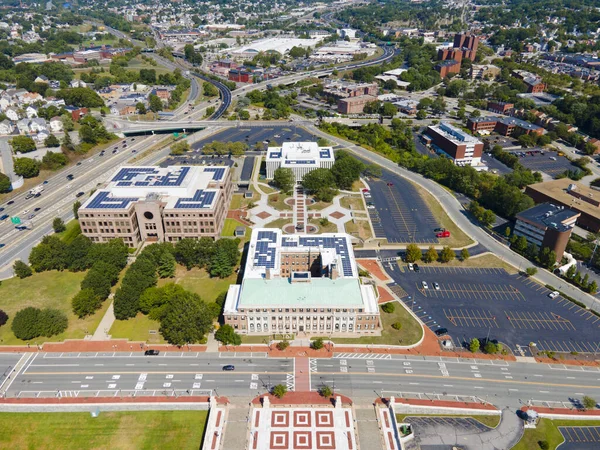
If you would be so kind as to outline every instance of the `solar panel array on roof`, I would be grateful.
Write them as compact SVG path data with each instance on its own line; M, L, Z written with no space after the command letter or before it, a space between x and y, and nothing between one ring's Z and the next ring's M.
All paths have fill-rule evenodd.
M174 172L170 172L165 175L159 175L159 171L155 168L149 167L144 167L134 168L121 168L112 180L117 182L117 186L121 187L136 186L177 187L175 186L180 186L187 175L190 169L189 167L183 167ZM143 175L143 179L135 180L139 175Z
M130 203L138 200L138 198L113 197L109 197L109 192L100 191L95 197L94 196L86 208L95 209L123 209L127 207Z
M178 199L175 205L175 208L186 209L194 209L205 208L210 207L217 192L211 191L197 190L192 198L182 198Z
M269 157L272 158L281 158L282 156L282 152L280 151L278 152L273 152L269 153Z
M213 172L213 180L215 181L219 181L223 179L225 173L225 169L224 168L212 167L207 167L203 169L206 172Z
M137 168L123 168L119 170L119 171L111 181L131 181L135 177L140 174L157 174L158 170L155 168L149 167L141 167Z
M169 186L178 186L182 183L190 169L189 167L182 167L178 174L177 172L171 173L165 176L157 177L159 178L152 186L162 186L160 187Z
M255 266L274 269L275 267L277 247L277 232L260 231L257 236L256 247L254 255L254 262Z
M324 149L319 151L320 158L329 158L330 156L330 150L328 149Z
M288 160L287 159L286 164L316 164L316 161L314 160Z

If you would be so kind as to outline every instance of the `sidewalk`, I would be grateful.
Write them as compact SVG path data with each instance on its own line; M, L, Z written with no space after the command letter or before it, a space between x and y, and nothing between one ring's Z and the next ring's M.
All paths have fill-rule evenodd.
M116 319L114 312L114 304L111 299L111 302L105 314L101 320L99 324L94 333L89 340L94 341L105 341L110 340L109 332Z

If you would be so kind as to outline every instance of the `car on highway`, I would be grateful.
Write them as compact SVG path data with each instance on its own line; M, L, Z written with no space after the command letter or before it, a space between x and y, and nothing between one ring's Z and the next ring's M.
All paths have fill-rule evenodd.
M160 351L159 350L149 349L150 350L146 350L144 353L145 356L155 356L159 355Z
M28 200L34 197L34 194L29 193L25 196L25 200Z
M31 214L27 217L29 221L30 220L32 219L37 215L33 213Z
M446 238L450 237L450 233L447 229L446 231L440 232L436 234L436 237L439 238Z
M81 161L76 164L78 166L79 166L83 163Z
M4 211L4 208L2 207L0 207L0 212Z
M419 272L420 270L420 269L419 265L415 263L413 266L415 272Z
M48 184L49 181L48 180L44 180L42 184L45 184L43 185Z
M561 294L557 291L554 291L550 293L549 292L548 297L551 297L549 298L553 299L559 296Z
M78 198L82 196L86 194L83 192L78 192L76 195L77 199Z
M233 365L227 365L223 366L222 370L225 371L233 371L235 370L235 366Z
M24 209L26 210L23 210L22 214L24 215L30 212L30 210L28 209Z
M422 281L422 284L421 282L423 289L429 289L428 283L426 281Z
M37 212L41 210L41 207L37 207L32 211Z
M119 151L116 149L111 152L114 154L118 152Z
M0 243L0 248L6 247L4 246L7 244L1 243Z
M10 215L5 214L0 217L0 221L2 221L6 220L9 216Z
M11 200L7 202L7 205L11 205L15 203L15 201Z
M17 229L19 231L23 231L27 229L28 228L24 225L18 225L14 227L16 228L14 229Z
M448 330L445 328L440 328L434 331L434 333L438 336L442 336L448 334Z
M72 174L70 174L65 177L69 180L73 180L74 179L74 175Z
M435 290L440 290L440 287L438 283L436 282L434 282L433 285Z

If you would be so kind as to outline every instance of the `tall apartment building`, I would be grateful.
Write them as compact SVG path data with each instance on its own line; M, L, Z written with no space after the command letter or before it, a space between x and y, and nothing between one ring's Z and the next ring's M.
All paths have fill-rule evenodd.
M481 165L481 157L483 149L483 142L463 131L447 123L442 122L438 125L432 125L428 127L426 133L431 142L431 145L438 151L440 151L451 157L456 165L466 165L477 166Z
M335 161L332 147L319 147L315 142L284 142L281 147L270 147L267 152L266 163L266 179L273 179L275 170L282 167L291 169L294 173L297 182L301 181L305 174L317 168L331 168Z
M185 238L198 238L206 236L216 239L220 236L233 191L229 167L220 167L172 166L165 168L149 166L125 167L119 168L105 187L96 191L80 208L78 214L82 233L95 242L106 242L114 238L122 238L129 247L137 247L142 241L161 242L173 242Z
M468 32L466 33L457 33L454 37L454 41L453 48L463 49L463 58L469 59L474 62L478 47L479 39L480 38Z
M442 78L451 73L459 73L462 59L469 59L474 62L477 51L479 40L479 38L469 33L457 33L454 37L453 47L444 48L438 49L438 59L440 62L435 67Z
M514 234L518 236L524 236L528 243L532 243L539 248L547 247L556 252L557 261L561 260L572 232L577 220L582 214L571 209L549 203L542 203L520 213L516 217L516 221L514 229Z
M253 229L241 285L231 285L227 294L223 314L226 323L235 328L238 333L265 335L276 333L288 334L347 335L374 335L380 333L380 319L374 287L361 284L350 238L346 233L311 235L284 235L280 229Z

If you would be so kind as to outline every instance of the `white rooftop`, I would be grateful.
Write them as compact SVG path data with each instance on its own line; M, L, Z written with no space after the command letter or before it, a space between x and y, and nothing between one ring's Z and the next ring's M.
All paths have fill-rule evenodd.
M438 125L432 125L428 127L435 131L444 136L455 144L459 145L466 143L481 143L480 140L462 130L455 127L445 122L443 122Z

